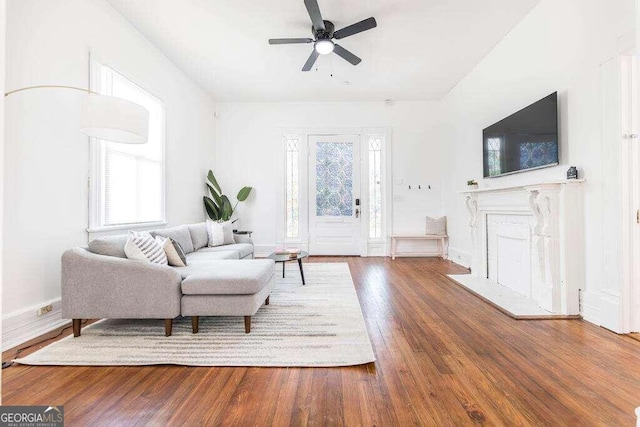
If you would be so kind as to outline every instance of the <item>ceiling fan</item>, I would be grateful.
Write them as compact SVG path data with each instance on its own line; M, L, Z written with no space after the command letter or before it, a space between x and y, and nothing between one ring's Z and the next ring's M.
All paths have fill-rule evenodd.
M333 42L332 39L342 39L347 37L377 27L376 20L372 17L366 19L336 31L333 23L322 18L317 0L303 0L312 22L312 33L315 38L291 38L269 39L269 45L288 44L314 43L314 49L302 69L302 71L307 71L311 70L319 55L325 55L334 52L341 57L349 62L354 66L360 63L361 59L346 49Z

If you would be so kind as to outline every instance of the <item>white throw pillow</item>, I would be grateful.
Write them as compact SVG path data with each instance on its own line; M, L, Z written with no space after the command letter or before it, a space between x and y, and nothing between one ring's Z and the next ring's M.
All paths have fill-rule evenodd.
M178 252L172 239L159 236L155 237L156 242L161 245L166 255L169 265L179 267L185 267L186 265L181 258Z
M167 258L165 252L160 244L153 238L149 232L135 232L131 231L124 249L126 256L130 259L166 265L168 264Z
M446 235L446 216L439 218L433 218L426 216L426 235L437 235L442 236Z
M222 228L223 226L224 241L223 243L224 245L236 243L234 238L233 231L233 225L231 221L221 222Z
M208 235L208 246L213 247L223 245L225 240L224 237L224 230L222 224L218 222L207 219L206 224L207 231Z

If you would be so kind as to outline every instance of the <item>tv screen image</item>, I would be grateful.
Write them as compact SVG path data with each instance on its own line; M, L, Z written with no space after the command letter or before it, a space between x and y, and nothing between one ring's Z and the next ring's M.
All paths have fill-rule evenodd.
M488 178L545 167L559 165L558 135L557 92L556 92L492 125L483 130L483 153L484 177Z

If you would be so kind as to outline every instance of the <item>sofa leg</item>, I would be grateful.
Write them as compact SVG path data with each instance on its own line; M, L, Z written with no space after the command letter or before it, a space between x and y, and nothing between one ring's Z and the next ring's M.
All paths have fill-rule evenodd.
M265 301L265 305L269 305L270 303L270 296L268 296Z
M192 333L194 334L198 333L199 329L199 317L197 316L193 316L191 317L192 329Z
M81 319L73 319L72 321L72 325L73 333L74 337L79 337L81 334Z
M244 316L245 332L246 334L250 333L251 327L251 316Z
M172 320L174 319L165 319L165 336L167 336L167 337L172 335Z

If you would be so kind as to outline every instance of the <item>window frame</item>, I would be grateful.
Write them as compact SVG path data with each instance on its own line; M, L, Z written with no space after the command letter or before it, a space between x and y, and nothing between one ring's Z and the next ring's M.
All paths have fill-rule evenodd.
M308 145L308 134L301 132L294 132L283 132L281 142L282 151L279 183L283 184L281 192L281 202L278 207L277 246L297 246L307 250L308 248ZM287 237L287 194L286 190L287 162L287 142L292 139L298 139L298 237Z
M298 241L300 238L301 230L300 221L301 223L300 202L301 195L300 186L300 174L301 164L300 154L303 144L306 144L306 141L297 136L288 135L284 137L285 149L285 234L284 236L286 241ZM289 153L296 153L291 155L297 157L295 175L297 175L296 182L298 188L298 192L296 196L297 209L296 228L295 236L289 235L289 222L290 218L288 210L289 208L289 193L288 193L290 182L288 181L289 173ZM289 143L296 140L297 146L295 150L289 150ZM292 177L294 174L292 171Z
M386 173L385 166L386 158L385 158L387 149L386 144L386 134L378 133L368 133L365 140L367 159L366 164L367 172L366 176L367 180L366 190L367 194L367 216L368 228L367 237L368 241L377 242L385 240L386 228L385 224L386 214L385 208L386 208L385 198L386 194ZM380 209L380 228L379 230L380 236L371 236L371 213L372 209L371 186L371 181L370 156L372 152L379 152L379 165ZM380 148L377 150L372 150L370 145L373 139L380 141Z
M87 232L96 233L120 230L152 228L167 225L167 204L166 153L166 107L162 99L149 89L115 67L109 64L90 59L90 90L100 94L99 79L100 67L106 67L138 88L158 100L162 109L162 113L161 152L161 196L162 200L161 219L156 221L139 222L111 225L105 225L104 216L104 201L101 196L104 188L104 165L105 146L100 140L94 137L89 137L89 151L90 155L89 164L88 191L89 207L89 221Z

